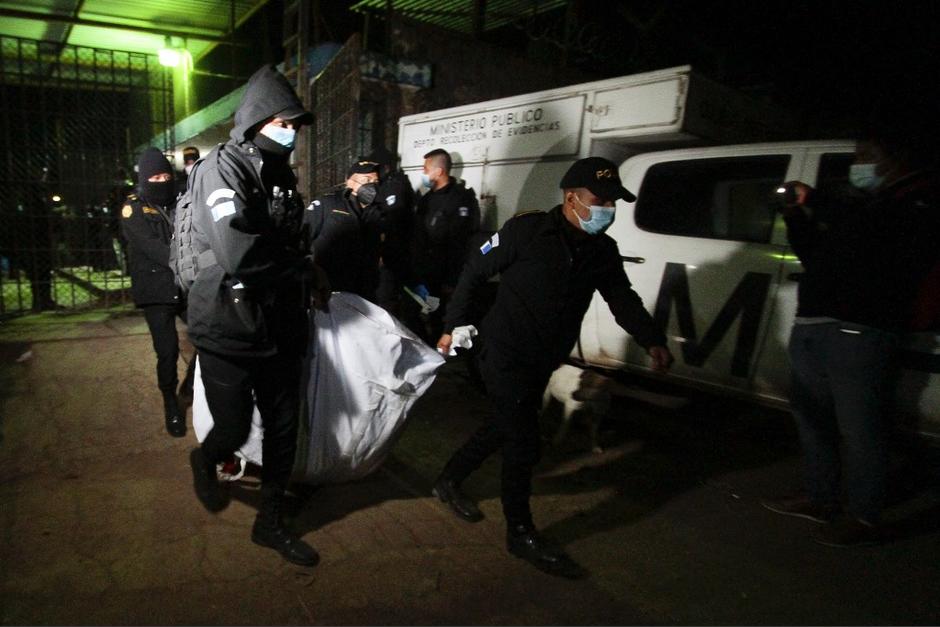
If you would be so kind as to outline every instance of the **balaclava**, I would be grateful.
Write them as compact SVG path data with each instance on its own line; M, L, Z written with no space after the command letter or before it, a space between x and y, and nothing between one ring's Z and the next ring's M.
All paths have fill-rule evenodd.
M169 206L174 202L176 195L176 186L172 179L173 170L169 162L161 151L154 147L149 147L143 151L138 160L139 192L142 199L149 203L165 208ZM164 182L150 182L148 178L161 173L167 173L171 175L171 179Z

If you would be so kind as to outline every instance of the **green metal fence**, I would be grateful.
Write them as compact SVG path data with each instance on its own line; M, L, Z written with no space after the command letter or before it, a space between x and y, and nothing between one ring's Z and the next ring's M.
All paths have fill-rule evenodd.
M162 150L172 149L173 109L172 74L153 55L83 47L0 36L0 264L0 317L31 311L103 307L131 301L118 220L122 204L133 183L134 147L150 142L154 136L163 137Z

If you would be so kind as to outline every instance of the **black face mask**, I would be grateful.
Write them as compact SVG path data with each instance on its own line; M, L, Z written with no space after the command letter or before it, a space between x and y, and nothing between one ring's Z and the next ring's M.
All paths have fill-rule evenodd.
M377 196L378 190L378 186L373 183L368 183L360 186L356 194L357 200L364 206L372 204Z
M164 207L171 205L174 201L176 197L176 190L174 182L172 181L158 182L144 181L142 184L142 195L145 200L151 203Z

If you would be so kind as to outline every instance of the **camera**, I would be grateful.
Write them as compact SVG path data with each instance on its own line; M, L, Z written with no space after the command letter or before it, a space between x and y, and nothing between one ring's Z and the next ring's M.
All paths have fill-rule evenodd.
M797 196L796 187L793 185L789 185L781 184L776 190L785 206L791 206L797 204Z

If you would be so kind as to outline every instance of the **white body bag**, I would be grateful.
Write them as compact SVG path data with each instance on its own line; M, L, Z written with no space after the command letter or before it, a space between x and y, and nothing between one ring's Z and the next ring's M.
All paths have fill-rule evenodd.
M445 359L383 309L353 294L337 292L330 299L328 312L316 311L311 320L311 344L308 357L309 376L306 382L306 415L301 418L293 478L311 484L342 482L361 478L377 469L389 452L414 403L430 386ZM193 425L198 441L203 441L213 424L197 362L194 386ZM263 430L259 411L255 406L249 438L236 455L261 466Z

